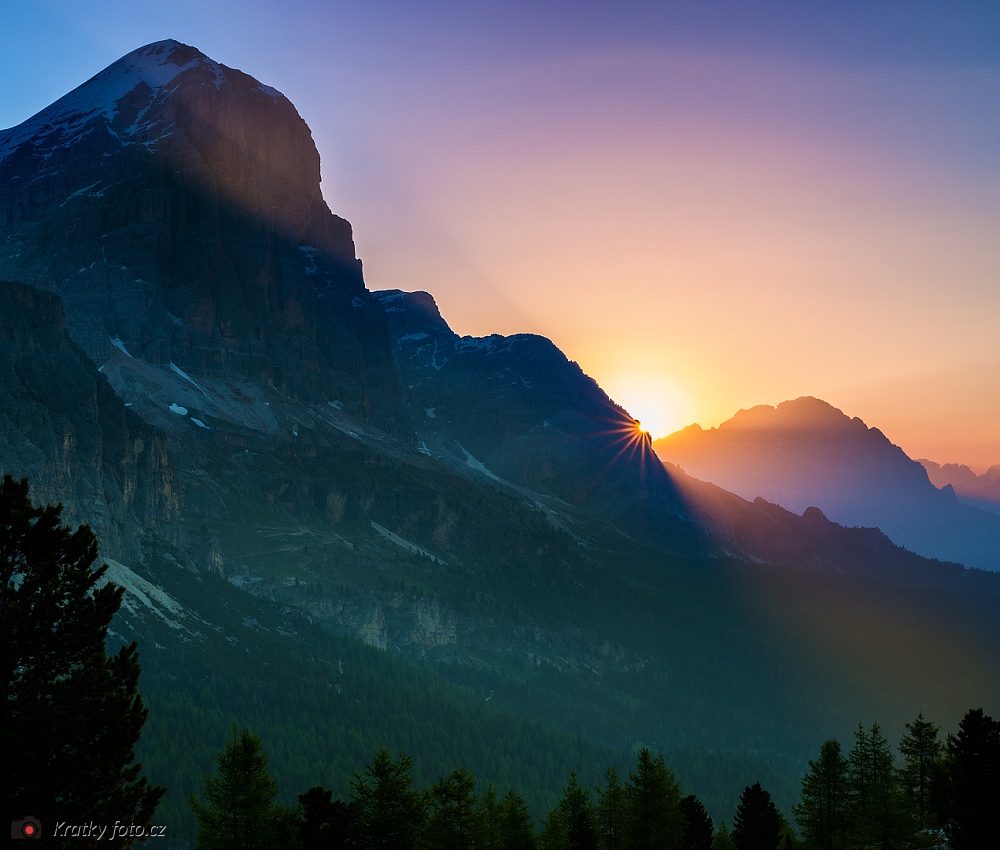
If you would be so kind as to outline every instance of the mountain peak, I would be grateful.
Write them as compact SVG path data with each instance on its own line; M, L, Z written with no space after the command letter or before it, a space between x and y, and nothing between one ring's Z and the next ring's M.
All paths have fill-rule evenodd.
M833 419L848 418L844 412L824 400L811 396L803 396L796 399L782 402L777 406L776 411L790 415Z
M853 423L865 424L859 419L852 419L839 409L818 397L804 396L796 399L782 402L775 407L768 405L759 405L749 409L740 410L731 419L719 426L721 429L738 430L781 429L792 429L825 430L845 427Z
M988 515L955 502L955 494L936 489L927 471L877 429L815 397L802 397L773 406L764 405L740 411L733 418L710 430L685 429L653 443L660 457L680 466L688 474L719 486L749 500L759 497L797 513L816 506L832 521L847 526L877 527L895 542L923 555L987 569L998 569L997 543L1000 539L1000 526Z
M172 64L181 67L199 59L209 59L206 55L193 46L185 44L175 39L169 38L148 44L133 51L121 59L117 64L131 60L135 61L143 58L154 58L161 64Z
M241 71L224 66L190 45L168 38L130 52L17 127L0 133L0 277L59 292L65 306L69 335L97 364L104 364L123 345L128 354L156 367L176 366L195 378L267 381L296 398L323 402L332 398L373 411L396 390L390 374L381 388L368 390L350 365L358 350L368 351L364 363L386 363L391 356L384 330L370 332L359 317L382 315L365 291L349 223L330 212L321 191L320 157L308 126L287 98Z
M76 91L98 83L103 86L112 85L118 80L126 84L144 82L155 90L169 83L184 71L201 65L215 74L220 82L225 78L224 67L194 47L172 39L167 39L143 46L127 54L82 85Z
M101 120L108 125L119 124L116 130L124 144L134 134L143 113L161 92L168 93L177 88L181 76L218 89L232 76L247 77L215 61L196 48L171 38L143 46L125 55L73 90L19 125L0 133L0 163L28 142L32 153L43 154L55 147L69 143L73 138L86 132L92 121ZM254 88L276 100L284 98L278 91L254 81ZM115 118L132 107L127 127ZM138 99L127 96L139 90Z

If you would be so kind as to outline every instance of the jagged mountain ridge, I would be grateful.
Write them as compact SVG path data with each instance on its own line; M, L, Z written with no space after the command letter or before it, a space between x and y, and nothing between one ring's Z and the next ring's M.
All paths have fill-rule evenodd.
M800 515L758 497L751 502L717 486L688 476L679 466L663 462L694 514L732 554L758 559L762 562L816 573L855 577L902 587L924 587L967 591L974 587L986 595L998 595L1000 588L993 573L968 569L957 563L945 563L920 556L896 544L877 528L843 526L828 519L818 507L809 507Z
M686 473L751 500L760 497L800 514L812 505L821 509L830 519L847 526L878 527L894 541L924 556L990 570L1000 570L1000 518L957 502L954 492L939 490L931 484L926 469L889 441L882 432L820 400L806 397L772 406L763 405L741 411L720 426L706 431L695 424L655 442L654 448L662 459L678 464Z
M280 93L175 41L164 41L136 50L17 128L0 134L0 178L12 189L0 266L22 273L24 280L58 291L67 305L69 331L88 350L123 398L150 423L197 441L214 427L287 438L326 428L357 434L364 423L404 429L406 440L467 475L494 476L511 486L610 518L633 534L670 551L704 551L707 543L669 477L654 463L632 419L546 339L528 335L480 340L458 337L418 294L377 293L378 303L364 289L347 222L330 214L319 192L319 160L304 122ZM137 172L120 190L91 179L94 154ZM214 247L185 272L170 257L210 239ZM52 251L51 232L67 225L73 236ZM143 212L150 197L164 202ZM147 172L154 166L164 174L154 179ZM265 190L250 193L248 180ZM114 264L129 250L129 263Z
M181 515L201 522L234 515L230 505L251 497L270 505L294 492L295 515L312 520L377 515L400 533L407 523L381 509L369 479L340 471L377 454L420 468L435 465L415 450L425 412L403 403L396 354L390 347L387 314L364 288L347 222L329 213L319 191L319 160L305 124L282 94L169 39L135 50L17 128L0 133L0 189L4 189L0 267L62 298L69 334L93 359L132 412L169 434L182 467ZM537 394L506 422L509 438L538 418L532 407L573 422L551 429L556 442L572 442L573 463L592 468L575 482L539 479L535 464L505 462L488 439L489 459L513 480L496 483L517 498L529 497L530 510L582 539L599 534L613 546L620 535L603 517L579 516L573 509L615 508L607 513L632 520L635 505L647 505L649 518L666 517L672 527L659 531L651 519L635 526L670 548L704 552L704 544L663 474L633 475L634 422L573 364L571 381L588 402L577 411L561 388L542 404ZM471 447L467 452L456 439L435 460L476 481L494 475L474 456L483 444L477 432L455 432ZM547 340L535 336L526 351L519 337L506 342L505 354L530 360L541 351L563 376L569 361ZM482 428L501 421L494 410L475 408L481 389L467 380L461 387ZM434 530L419 548L446 557L449 535ZM197 468L212 459L214 476ZM313 468L289 471L305 459Z
M387 312L399 368L407 389L407 411L421 451L457 466L467 466L498 482L512 482L528 491L525 495L546 494L610 520L637 538L672 552L705 552L709 541L693 519L684 500L651 451L648 437L626 411L611 401L599 386L547 338L530 334L478 338L456 334L442 317L430 293L389 290L374 293Z

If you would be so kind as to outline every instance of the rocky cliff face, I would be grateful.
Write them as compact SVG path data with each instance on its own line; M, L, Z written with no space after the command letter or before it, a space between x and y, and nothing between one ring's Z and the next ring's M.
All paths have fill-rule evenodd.
M349 223L331 213L321 196L319 158L308 128L289 101L278 92L175 41L163 41L131 53L20 126L0 133L0 275L61 294L70 335L96 363L105 363L117 346L146 362L165 366L174 363L189 374L268 383L301 400L339 400L364 418L391 426L398 397L383 314L364 288Z
M163 434L148 426L125 407L93 364L67 336L62 308L57 297L19 284L0 282L0 456L3 472L30 479L35 502L64 503L66 519L73 523L90 523L100 539L102 554L122 560L138 558L141 537L148 532L172 536L171 522L180 514L178 486Z
M148 422L170 433L181 456L215 468L221 478L186 469L191 505L205 508L197 520L226 513L225 495L310 493L297 502L329 501L331 516L345 510L357 521L361 502L341 480L358 463L390 464L420 447L426 457L486 485L502 484L520 497L551 497L602 517L673 551L702 551L699 533L635 423L547 339L535 336L460 338L448 328L428 295L381 293L377 300L365 290L348 223L330 213L320 194L319 160L307 126L283 95L179 42L164 40L133 52L23 124L0 134L0 272L62 297L69 335L105 373L119 396ZM314 451L312 471L293 486L281 465ZM273 459L251 471L232 459L243 452ZM422 547L449 545L449 530L441 523ZM386 435L403 436L403 445L388 446Z
M330 213L319 191L319 160L305 123L281 94L174 41L138 49L20 126L0 133L0 268L25 279L29 296L53 309L37 323L49 350L70 349L88 377L64 388L68 372L49 359L33 362L34 420L12 424L0 453L5 469L32 477L38 497L72 503L71 520L91 521L119 561L132 562L141 544L138 521L148 517L151 531L174 519L178 541L234 579L304 582L310 595L289 591L288 601L371 643L450 658L460 641L512 653L511 640L496 623L516 624L522 653L552 616L538 597L590 568L580 553L592 539L634 547L613 525L617 519L683 551L702 550L697 531L659 467L647 472L648 443L628 416L549 341L540 337L460 341L438 314L430 296L403 296L404 312L392 298L374 298L364 288L348 224ZM133 423L142 439L114 448L117 466L108 461L110 443L128 428L101 430L105 408ZM406 322L433 325L442 358L426 346L406 347L420 334ZM398 376L407 354L406 374L425 385L404 391ZM156 448L165 473L141 466ZM91 384L101 402L78 397ZM399 587L421 587L411 603Z

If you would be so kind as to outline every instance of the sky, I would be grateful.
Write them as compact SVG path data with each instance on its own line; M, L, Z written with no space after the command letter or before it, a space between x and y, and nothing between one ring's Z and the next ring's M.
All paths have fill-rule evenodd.
M452 328L460 334L537 333L550 337L657 438L691 423L714 426L744 408L813 394L878 428L913 457L968 464L979 472L1000 461L1000 7L994 3L851 0L796 2L458 2L129 0L3 0L0 4L0 128L19 123L126 53L149 42L173 37L284 92L310 126L322 159L324 196L333 211L351 221L369 289L429 290Z

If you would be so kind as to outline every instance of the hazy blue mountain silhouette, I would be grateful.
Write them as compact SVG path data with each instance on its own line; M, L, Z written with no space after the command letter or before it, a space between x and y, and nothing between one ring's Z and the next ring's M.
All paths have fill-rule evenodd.
M932 483L940 489L952 488L960 502L1000 515L1000 464L993 466L979 476L967 465L949 463L942 465L927 459L917 461L925 468Z
M764 405L741 411L715 429L704 430L695 424L655 442L654 447L661 459L678 464L685 472L751 500L760 497L799 513L814 505L829 518L843 525L880 528L895 542L925 556L991 570L1000 570L1000 518L959 502L951 490L940 490L930 482L926 470L879 431L816 398L803 397L774 407Z

